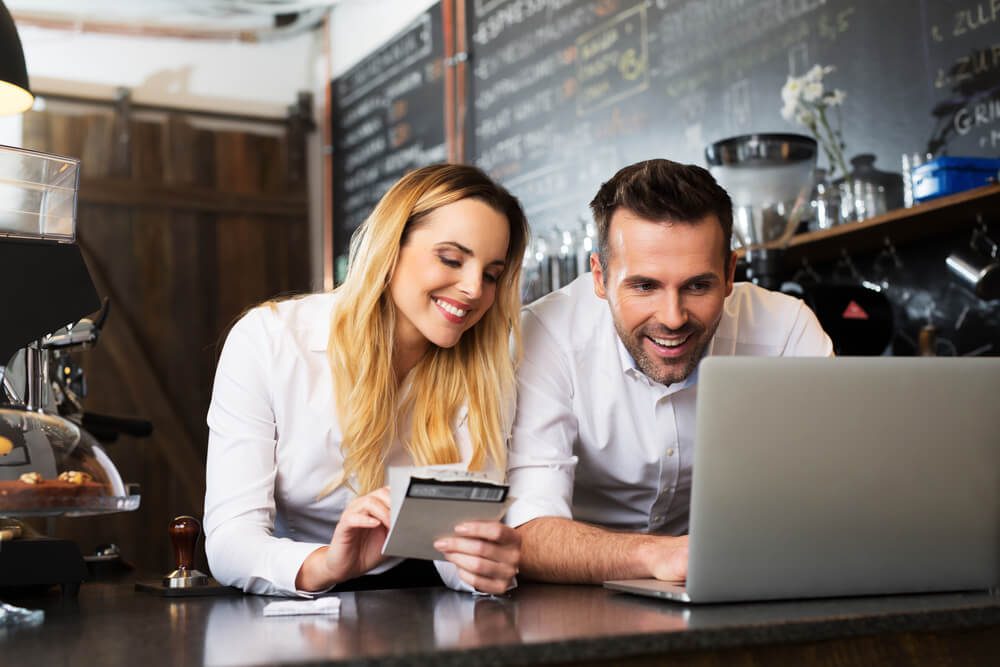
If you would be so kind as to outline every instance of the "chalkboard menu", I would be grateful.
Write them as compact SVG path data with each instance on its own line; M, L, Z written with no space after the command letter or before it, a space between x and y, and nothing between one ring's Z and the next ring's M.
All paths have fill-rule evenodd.
M350 235L364 220L383 194L406 172L418 167L446 160L444 72L444 44L440 3L436 4L390 41L333 82L334 211L335 245L337 254L346 253Z
M346 251L346 240L396 178L414 167L447 160L445 77L446 32L466 33L467 53L457 53L453 62L466 62L468 101L459 93L455 108L469 107L464 154L450 157L479 165L521 197L535 231L576 225L599 184L624 164L657 156L702 165L705 145L725 137L753 132L805 132L804 128L782 118L780 91L789 74L800 76L815 64L835 66L824 82L848 93L840 114L847 156L873 152L881 169L899 172L901 153L1000 156L1000 4L995 0L614 0L446 0L445 22L463 6L467 24L444 26L440 2L334 83L335 240L338 254Z
M927 152L983 156L1000 154L1000 4L988 1L954 0L869 1L839 0L470 0L469 21L473 132L471 160L505 183L524 203L534 230L570 226L586 215L586 205L601 182L627 163L658 156L702 165L705 145L723 137L754 132L805 130L780 116L780 90L789 74L802 75L814 64L835 66L826 83L847 92L841 115L847 154L875 153L877 167L899 172L901 153Z
M935 120L929 142L929 149L935 152L943 148L952 155L1000 156L1000 5L996 2L973 2L969 0L941 1L926 0L923 4L924 52L930 82L931 114Z

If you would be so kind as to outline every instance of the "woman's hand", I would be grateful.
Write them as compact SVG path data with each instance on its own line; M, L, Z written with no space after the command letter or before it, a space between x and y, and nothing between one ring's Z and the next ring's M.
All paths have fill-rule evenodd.
M443 553L446 560L456 565L460 578L481 593L503 594L513 586L513 580L518 571L520 557L521 537L515 530L500 522L479 521L460 524L455 527L455 534L435 541L434 547Z
M390 494L387 486L353 500L345 509L337 524L330 545L311 554L302 565L296 579L296 586L299 590L312 591L325 589L333 585L361 576L385 560L381 552L390 524Z
M362 575L382 562L385 558L381 553L390 526L390 492L388 487L384 487L363 496L358 497L348 505L337 524L331 543L326 553L326 563L337 582L348 580Z

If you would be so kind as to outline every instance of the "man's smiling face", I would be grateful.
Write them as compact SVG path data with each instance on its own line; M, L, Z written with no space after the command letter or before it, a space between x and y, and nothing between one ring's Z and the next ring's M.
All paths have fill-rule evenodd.
M725 299L732 291L735 262L729 252L723 252L724 236L719 220L712 213L696 221L654 221L643 219L629 209L617 208L610 219L606 268L602 268L597 254L591 256L595 293L608 301L618 335L642 372L655 381L667 385L682 381L694 371L720 322Z

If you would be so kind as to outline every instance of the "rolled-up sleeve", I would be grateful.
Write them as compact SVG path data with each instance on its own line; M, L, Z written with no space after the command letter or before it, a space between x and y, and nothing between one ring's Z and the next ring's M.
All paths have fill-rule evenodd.
M573 409L573 375L567 353L531 312L526 310L521 317L524 352L518 371L517 405L508 462L508 476L511 494L515 499L506 516L506 523L515 527L539 517L552 516L571 518L574 476L577 459L572 452L578 436L578 422Z
M272 397L272 341L267 328L267 309L260 308L248 313L231 329L218 364L207 421L210 430L207 461L205 511L206 553L213 576L223 584L239 587L246 592L271 595L308 595L295 589L295 578L307 556L322 545L274 537L276 460L276 428Z

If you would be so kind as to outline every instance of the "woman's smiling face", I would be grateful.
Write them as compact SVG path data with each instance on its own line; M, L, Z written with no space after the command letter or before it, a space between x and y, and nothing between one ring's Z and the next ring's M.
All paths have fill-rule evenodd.
M463 333L479 321L495 300L498 279L505 269L509 238L509 223L504 215L478 199L463 199L433 210L409 231L400 251L396 267L389 284L389 291L397 312L395 339L398 349L412 352L431 344L445 348L456 346Z

